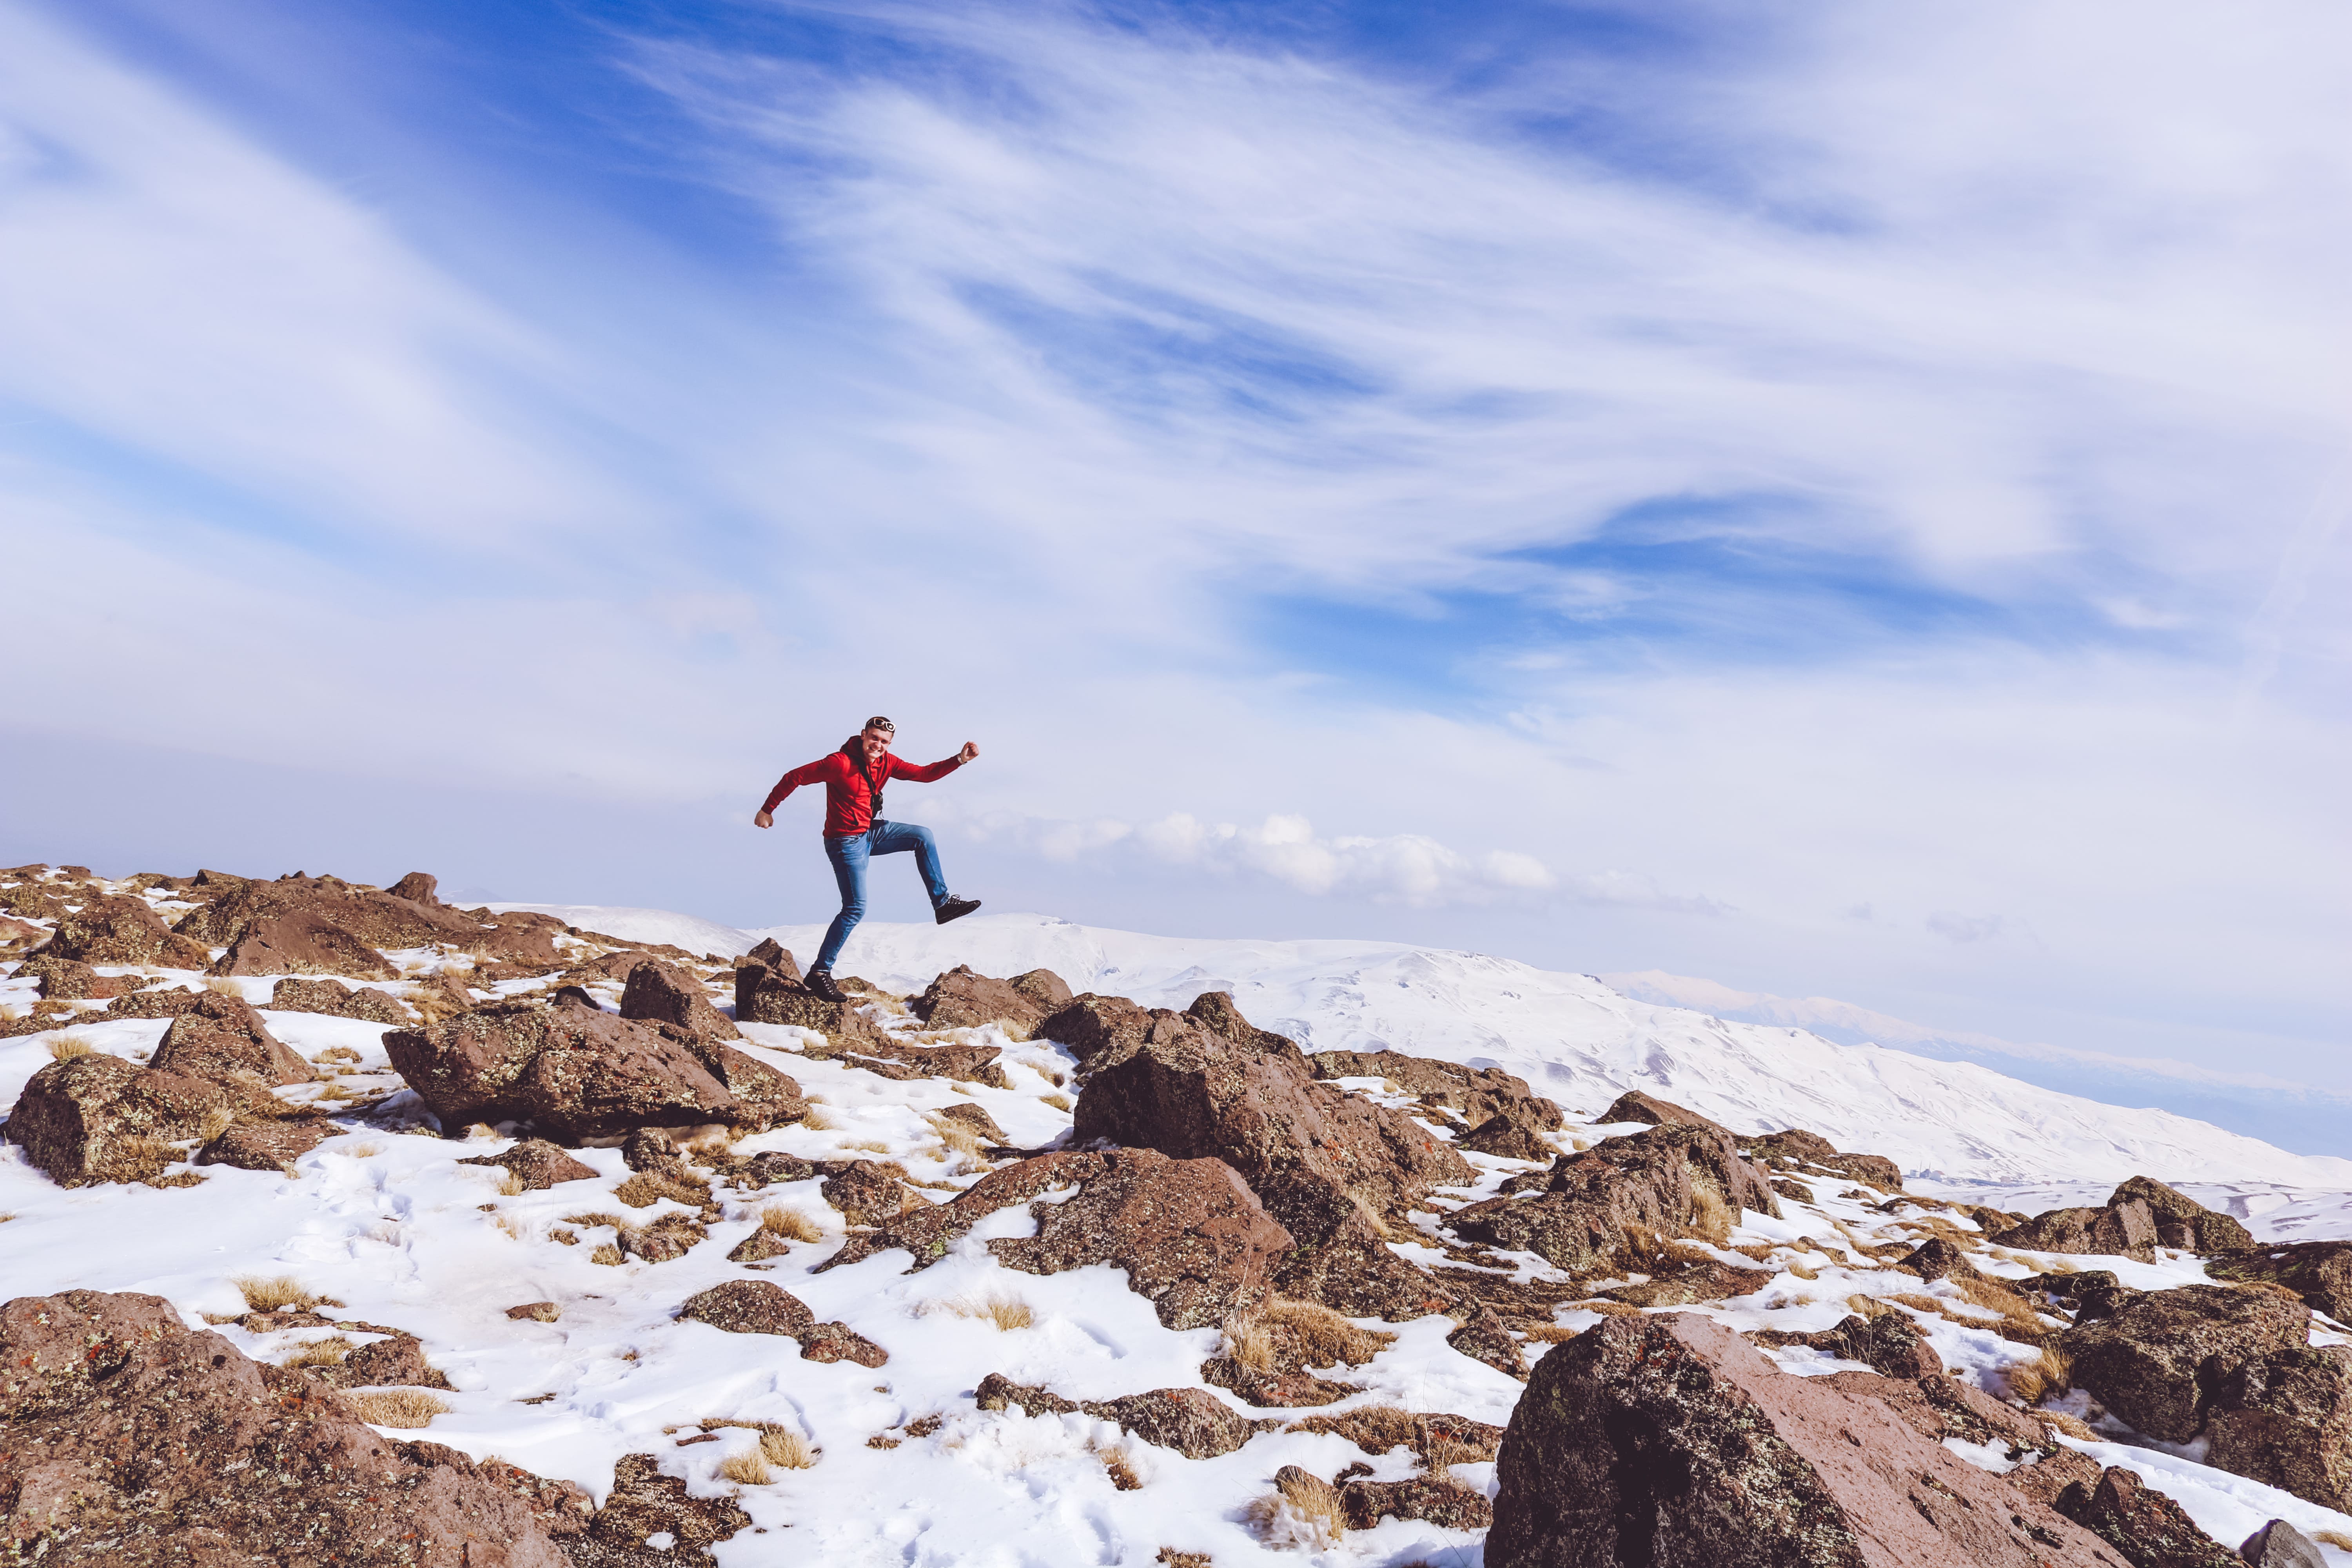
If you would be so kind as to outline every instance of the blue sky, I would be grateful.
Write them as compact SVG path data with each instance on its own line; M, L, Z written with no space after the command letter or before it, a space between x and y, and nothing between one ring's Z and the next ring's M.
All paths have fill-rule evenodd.
M0 514L15 575L0 855L111 868L435 871L485 896L659 903L753 924L823 912L813 820L755 837L742 822L772 777L883 710L919 759L978 740L983 764L921 798L961 887L1003 907L1171 932L1397 936L1597 972L1665 971L2000 1036L2352 1090L2345 1062L2347 321L2352 128L2333 73L2348 24L2313 3L2222 31L2188 5L1865 6L284 4L269 0L0 0Z

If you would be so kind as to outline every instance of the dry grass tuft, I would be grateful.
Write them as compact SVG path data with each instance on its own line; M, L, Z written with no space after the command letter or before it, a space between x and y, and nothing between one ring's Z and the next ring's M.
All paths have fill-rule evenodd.
M650 1173L635 1173L614 1189L614 1196L629 1206L640 1208L648 1207L666 1197L695 1208L710 1201L710 1190L705 1184L682 1182L674 1178Z
M1066 1095L1056 1092L1038 1097L1041 1102L1058 1111L1068 1112L1073 1109L1073 1102Z
M1810 1266L1793 1258L1785 1261L1782 1266L1793 1277L1805 1281L1812 1281L1818 1279L1818 1272Z
M1972 1305L2000 1315L2008 1330L2039 1340L2053 1331L2026 1300L2003 1283L1955 1274L1950 1281Z
M803 1469L811 1468L817 1462L818 1451L796 1430L780 1427L770 1427L761 1432L759 1447L760 1454L769 1463L784 1469Z
M887 1154L892 1152L889 1144L882 1141L868 1139L845 1142L841 1146L847 1150Z
M207 1111L200 1125L197 1139L200 1143L209 1143L230 1129L236 1120L236 1111L226 1106L217 1106Z
M918 1315L947 1312L961 1318L989 1321L1002 1332L1034 1327L1034 1319L1032 1308L1020 1298L998 1292L991 1292L983 1295L943 1298L924 1303Z
M373 1426L405 1429L427 1427L434 1417L453 1408L446 1401L422 1390L405 1388L348 1395L363 1422Z
M243 987L236 980L223 976L208 977L205 983L206 990L215 994L234 997L242 1000L245 994Z
M1143 1484L1141 1479L1137 1475L1124 1452L1115 1448L1101 1451L1100 1455L1107 1474L1116 1489L1124 1490L1139 1489Z
M759 1216L761 1228L772 1235L794 1241L815 1242L823 1239L824 1232L817 1223L803 1211L778 1205L772 1205L761 1210Z
M1245 1518L1267 1544L1276 1548L1324 1549L1337 1542L1345 1531L1337 1491L1328 1483L1295 1466L1286 1466L1276 1474L1276 1490L1254 1500L1245 1510Z
M1225 1354L1239 1364L1257 1372L1271 1372L1276 1368L1276 1352L1273 1335L1253 1314L1237 1314L1226 1321L1223 1328Z
M1728 1241L1737 1216L1723 1197L1710 1188L1697 1187L1694 1190L1693 1212L1688 1225L1694 1234L1713 1244L1721 1245Z
M1543 1343L1559 1343L1576 1338L1583 1331L1558 1323L1536 1323L1525 1325L1523 1329L1524 1337L1532 1342Z
M977 1131L960 1121L942 1117L931 1119L930 1124L943 1144L950 1152L969 1158L978 1157L986 1142Z
M1276 1298L1262 1304L1254 1314L1268 1330L1286 1331L1301 1346L1305 1364L1314 1366L1362 1365L1396 1340L1393 1333L1360 1328L1330 1308L1318 1303Z
M2071 1386L2071 1358L2065 1351L2045 1345L2033 1359L2000 1369L2010 1394L2030 1406L2039 1405L2046 1396L2063 1392Z
M64 1061L94 1054L94 1047L87 1038L72 1035L62 1035L48 1042L48 1052L54 1060Z
M843 1130L843 1124L836 1121L821 1108L820 1102L812 1098L799 1122L805 1129L816 1131L835 1131Z
M717 1474L722 1479L745 1486L766 1486L773 1479L770 1467L757 1447L728 1455L717 1467Z
M502 1195L509 1197L519 1196L528 1190L521 1175L511 1170L503 1170L497 1183L498 1191Z
M305 1289L291 1276L264 1277L245 1276L233 1279L232 1282L240 1291L249 1310L259 1312L288 1310L308 1311L320 1304L321 1299Z
M278 1364L287 1368L331 1365L340 1365L355 1346L341 1335L305 1342Z
M2053 1430L2080 1440L2092 1441L2105 1440L2104 1436L2076 1416L2062 1412L2037 1410L2035 1415Z
M1893 1309L1876 1298L1862 1294L1856 1294L1847 1297L1845 1303L1848 1310L1868 1321L1885 1315Z
M625 1257L620 1247L608 1243L598 1246L591 1255L590 1261L595 1264L610 1266L618 1266L625 1262Z
M2319 1530L2309 1532L2309 1538L2315 1542L2347 1551L2352 1551L2352 1534L2332 1530Z
M532 1239L533 1230L528 1223L510 1214L499 1213L492 1216L493 1222L500 1231L510 1238L519 1241L527 1241Z

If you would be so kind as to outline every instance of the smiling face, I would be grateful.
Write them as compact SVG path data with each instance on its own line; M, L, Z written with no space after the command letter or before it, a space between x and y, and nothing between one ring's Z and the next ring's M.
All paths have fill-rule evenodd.
M869 763L878 763L885 754L893 737L892 732L887 731L869 728L861 732L861 741L865 756Z

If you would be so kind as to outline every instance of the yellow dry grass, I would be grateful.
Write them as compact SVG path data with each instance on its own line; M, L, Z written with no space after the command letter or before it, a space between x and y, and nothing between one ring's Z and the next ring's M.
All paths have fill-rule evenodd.
M1818 1279L1818 1272L1813 1268L1805 1263L1790 1258L1782 1265L1788 1273L1801 1280L1811 1281Z
M320 1304L320 1298L309 1291L290 1276L266 1277L245 1276L234 1278L231 1281L238 1289L251 1311L309 1310Z
M497 1182L497 1189L501 1195L510 1197L519 1196L528 1190L521 1175L511 1170L503 1170Z
M61 1035L50 1040L47 1047L50 1055L54 1060L64 1061L94 1054L94 1047L87 1038L72 1035Z
M844 1149L866 1152L887 1153L892 1152L889 1144L883 1141L867 1139L864 1140L846 1141L841 1145Z
M2352 1552L2352 1534L2334 1530L2319 1530L2308 1533L2314 1542Z
M648 1207L665 1198L698 1207L710 1200L710 1194L708 1185L683 1182L656 1173L640 1172L633 1174L614 1189L614 1196L629 1206L640 1208Z
M423 1390L404 1388L348 1395L363 1422L373 1426L405 1429L427 1427L433 1418L452 1409L448 1403Z
M1018 1297L998 1292L990 1292L982 1295L943 1298L926 1303L919 1310L922 1316L944 1311L961 1318L991 1321L1001 1332L1034 1327L1034 1318L1033 1308Z
M373 1143L362 1143L340 1149L338 1152L355 1159L364 1159L376 1157L381 1152L380 1146Z
M758 1450L767 1462L781 1468L802 1469L813 1467L817 1462L818 1453L800 1432L789 1428L771 1427L762 1431Z
M208 1110L200 1123L196 1136L200 1142L208 1143L226 1131L236 1121L236 1111L226 1106L217 1106Z
M1106 1473L1116 1489L1124 1490L1139 1489L1144 1484L1133 1468L1126 1454L1121 1450L1114 1447L1097 1450L1105 1468Z
M977 1157L986 1142L978 1131L961 1121L941 1117L932 1119L930 1124L948 1151L965 1157Z
M1313 1302L1274 1298L1260 1305L1252 1315L1269 1330L1285 1331L1303 1348L1305 1363L1311 1366L1362 1365L1396 1340L1393 1333L1360 1328L1330 1308Z
M1583 1331L1558 1323L1539 1323L1523 1326L1524 1337L1532 1342L1549 1343L1562 1342L1576 1337Z
M799 1124L808 1130L817 1131L835 1131L843 1130L843 1125L824 1110L815 1100L811 1099Z
M340 1364L355 1346L341 1335L305 1342L299 1346L279 1364L288 1368Z
M234 997L242 1000L245 994L243 987L236 980L227 977L217 976L207 978L205 983L206 990L215 994Z
M761 1229L773 1235L792 1241L814 1242L823 1239L824 1232L817 1223L803 1211L778 1205L772 1205L761 1210L759 1216Z
M1038 1097L1041 1102L1058 1111L1068 1112L1073 1109L1073 1102L1065 1095L1057 1092Z
M2071 1358L2065 1351L2045 1345L2033 1359L2002 1368L2002 1375L2011 1395L2034 1406L2051 1394L2062 1393L2071 1386Z
M1884 1315L1893 1310L1876 1298L1863 1294L1853 1294L1846 1299L1845 1304L1849 1310L1869 1321Z
M1296 1467L1286 1467L1277 1477L1276 1491L1255 1500L1245 1510L1245 1516L1270 1545L1303 1544L1302 1535L1319 1546L1338 1542L1345 1532L1338 1493L1329 1483Z
M2053 1429L2079 1440L2091 1441L2103 1440L2103 1436L2080 1418L2065 1413L2037 1409L2035 1415Z
M766 1486L772 1480L772 1470L758 1447L730 1454L717 1466L717 1474L723 1479L740 1485L753 1486Z
M617 1267L625 1261L625 1256L618 1246L607 1243L598 1246L591 1254L590 1261L594 1264Z
M1727 1243L1737 1216L1721 1195L1709 1188L1696 1187L1693 1194L1693 1211L1689 1223L1691 1231L1701 1238L1717 1245Z

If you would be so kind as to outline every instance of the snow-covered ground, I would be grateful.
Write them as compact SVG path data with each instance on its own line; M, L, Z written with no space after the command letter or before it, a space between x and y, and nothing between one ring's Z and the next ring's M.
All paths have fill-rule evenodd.
M643 1223L678 1205L628 1210L611 1193L626 1173L614 1149L580 1151L598 1177L512 1196L461 1158L507 1146L404 1131L414 1097L394 1093L299 1163L295 1177L210 1167L194 1187L56 1187L9 1145L0 1154L0 1271L9 1296L82 1287L161 1293L194 1319L241 1311L237 1277L286 1275L340 1303L328 1315L414 1331L457 1389L427 1431L408 1433L604 1490L621 1454L650 1451L700 1494L739 1492L756 1527L713 1549L721 1564L1151 1565L1162 1547L1209 1553L1216 1563L1478 1564L1477 1536L1392 1521L1315 1552L1278 1551L1253 1531L1244 1512L1286 1463L1328 1477L1360 1459L1386 1480L1414 1469L1403 1452L1370 1459L1337 1436L1275 1432L1216 1459L1187 1460L1092 1419L976 1413L970 1391L992 1371L1081 1400L1198 1385L1217 1331L1170 1331L1107 1266L1042 1278L1004 1269L983 1244L1034 1226L1020 1208L1002 1212L921 1274L898 1252L819 1274L845 1232L812 1181L724 1197L726 1217L683 1259L596 1264L600 1211ZM2352 1164L2297 1156L2163 1113L2116 1110L2021 1086L1989 1072L1630 1001L1597 981L1488 958L1365 942L1182 942L1007 914L939 928L867 924L842 968L904 992L958 962L999 976L1045 965L1073 984L1164 1005L1224 988L1252 1019L1317 1047L1392 1048L1517 1071L1570 1110L1569 1140L1609 1135L1590 1121L1623 1088L1643 1088L1748 1130L1799 1125L1925 1173L1914 1189L2028 1208L2101 1199L2117 1178L2145 1171L2245 1215L2260 1236L2352 1236ZM1892 1272L1850 1243L1917 1240L1928 1210L1831 1194L1743 1222L1720 1259L1771 1273L1762 1289L1704 1310L1740 1328L1827 1329L1858 1295L1904 1298L1947 1364L1999 1393L2003 1367L2029 1358L1950 1287ZM961 1033L1003 1048L1012 1089L887 1079L805 1056L801 1031L750 1025L751 1047L824 1101L823 1127L793 1126L744 1140L734 1152L895 1158L941 1198L981 1173L943 1142L926 1115L961 1100L982 1104L1017 1143L1045 1143L1069 1126L1061 1051L989 1029ZM1447 1320L1388 1326L1399 1339L1362 1368L1326 1374L1362 1386L1339 1410L1380 1403L1505 1423L1522 1385L1446 1346ZM886 1367L803 1362L790 1340L730 1334L672 1316L685 1298L725 1279L769 1279L887 1349ZM2105 1462L2131 1465L2231 1545L2272 1516L2352 1537L2352 1520L2158 1449L2121 1441L2085 1445ZM396 1089L373 1025L270 1011L269 1026L361 1100ZM772 934L806 960L815 927L745 932L662 911L550 906L583 929L725 955ZM793 1427L821 1450L815 1466L740 1489L717 1475L720 1460L752 1445L751 1421ZM799 1210L820 1232L757 1275L725 1258L771 1204ZM2147 1287L2203 1278L2192 1257L2070 1259ZM154 1048L163 1021L125 1020L72 1027L89 1047L135 1058ZM0 1040L0 1105L49 1058L55 1033ZM220 1330L255 1355L281 1361L326 1330L254 1335L231 1323ZM1001 1330L978 1310L992 1298L1026 1304L1031 1325ZM1775 1352L1795 1373L1851 1369L1817 1351ZM546 1300L562 1309L553 1323L509 1319L507 1308ZM1522 1165L1472 1155L1484 1192ZM2058 1260L2011 1253L1986 1265L2019 1275ZM1490 1463L1454 1470L1491 1491ZM1590 1309L1566 1308L1562 1329L1599 1321ZM0 1002L24 1001L24 982L0 982ZM1116 1484L1114 1455L1141 1485Z

